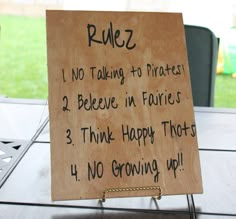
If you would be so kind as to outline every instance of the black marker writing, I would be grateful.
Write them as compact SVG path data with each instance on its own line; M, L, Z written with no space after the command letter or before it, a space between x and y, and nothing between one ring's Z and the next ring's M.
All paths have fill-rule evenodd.
M172 170L175 178L176 178L176 170L179 168L180 171L183 171L184 170L183 165L183 154L182 152L177 154L177 158L175 159L171 158L170 160L167 160L167 168L168 170Z
M113 25L111 21L107 30L107 32L104 28L101 32L99 37L97 33L97 29L96 25L92 24L88 24L87 26L88 40L88 46L91 47L93 43L106 45L109 44L114 48L116 47L121 48L125 46L128 50L134 49L136 46L136 44L134 42L132 45L133 30L129 29L125 29L122 34L121 33L121 32L119 29L115 30L113 29ZM121 35L124 37L124 35L126 36L126 40L122 39L121 40Z
M176 93L172 93L166 90L162 92L157 90L153 92L142 91L142 97L143 105L146 106L155 106L170 105L179 104L181 101L181 93L180 91L176 91Z
M71 79L72 82L77 81L82 81L84 79L85 73L84 69L81 67L74 67L76 68L71 68L67 73L63 67L62 72L62 78L64 83L68 81L70 80L67 80L68 78ZM70 77L67 75L70 74Z
M129 127L129 125L123 125L122 123L122 134L123 142L136 141L137 141L139 146L141 145L141 141L145 147L146 143L146 142L149 138L150 143L153 144L154 144L154 140L155 130L151 127L153 126L142 128L137 128Z
M113 176L123 178L121 177L128 176L133 176L142 175L140 176L151 174L149 175L153 175L153 179L155 183L157 183L159 179L159 174L160 174L158 166L158 163L156 159L154 159L151 161L143 161L143 158L142 161L138 161L137 163L128 162L124 163L121 163L116 160L113 160L112 163L112 172Z
M164 76L168 76L175 75L173 76L182 75L180 74L184 73L184 66L183 64L171 65L168 64L164 65L160 65L148 64L146 65L147 75L150 77L156 77L160 76L160 77Z
M132 96L126 96L125 99L125 107L136 107L135 98Z
M85 143L90 142L88 143L93 143L93 142L97 144L101 143L105 143L109 144L116 139L113 136L113 134L108 125L105 131L100 131L99 128L97 130L93 130L91 126L88 127L85 127L81 128L83 142Z
M91 179L95 179L96 177L98 178L102 178L104 171L103 163L100 161L98 162L94 161L93 164L90 164L90 162L88 162L88 180L90 181Z
M114 96L110 97L102 97L96 98L98 97L93 97L91 93L90 92L89 97L84 97L84 95L82 94L78 94L78 110L82 110L83 109L87 111L100 110L117 109L118 107L118 103L116 103L116 99Z
M163 128L164 134L166 137L168 132L169 134L170 132L170 136L173 137L179 137L191 135L193 137L197 136L196 135L196 128L194 123L190 125L187 125L187 124L184 120L183 124L174 124L171 119L167 121L162 121Z
M105 66L102 66L102 68L98 68L98 67L93 66L89 68L91 69L90 70L92 75L92 79L103 80L107 80L116 79L120 80L120 84L123 85L124 83L125 76L124 75L124 71L121 67L116 69L111 67L109 68Z

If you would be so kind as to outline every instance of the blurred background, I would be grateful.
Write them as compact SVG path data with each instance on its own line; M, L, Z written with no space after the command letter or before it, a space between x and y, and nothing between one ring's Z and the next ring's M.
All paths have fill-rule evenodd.
M45 13L46 9L78 10L127 11L178 12L183 13L184 24L203 26L212 30L216 36L220 39L220 43L217 67L215 89L215 107L219 107L236 108L236 0L220 0L216 1L208 0L123 0L116 1L108 0L45 0L0 0L0 97L23 98L46 99L48 94L47 75L46 48L46 26Z

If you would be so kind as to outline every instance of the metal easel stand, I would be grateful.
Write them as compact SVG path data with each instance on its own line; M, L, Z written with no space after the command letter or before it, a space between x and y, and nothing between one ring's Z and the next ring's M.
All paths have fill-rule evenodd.
M197 219L196 211L194 201L193 196L192 194L188 194L186 195L188 206L189 211L190 219Z
M162 190L160 186L148 186L144 187L136 187L118 188L113 188L105 189L104 191L101 199L98 199L102 207L103 205L103 204L106 200L106 196L108 193L112 193L129 192L146 191L155 190L157 191L157 195L152 197L154 200L160 200L162 196ZM189 217L191 219L197 219L196 211L194 201L193 195L191 194L187 194L186 196L188 205Z
M98 201L103 202L107 201L106 200L106 196L108 193L112 193L129 192L133 192L144 191L157 190L157 195L152 198L156 198L156 199L160 200L162 195L162 191L160 186L147 186L145 187L135 187L119 188L112 188L106 189L104 190L102 198Z

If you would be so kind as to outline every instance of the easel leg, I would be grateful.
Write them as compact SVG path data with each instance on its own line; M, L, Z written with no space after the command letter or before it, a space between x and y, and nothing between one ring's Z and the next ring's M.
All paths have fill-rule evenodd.
M196 211L194 202L193 195L191 194L187 194L186 196L189 210L190 218L191 219L197 219Z

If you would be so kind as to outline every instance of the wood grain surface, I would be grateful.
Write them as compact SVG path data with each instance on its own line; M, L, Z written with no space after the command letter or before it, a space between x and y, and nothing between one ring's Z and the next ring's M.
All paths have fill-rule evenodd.
M47 11L46 17L47 23L47 43L50 123L52 186L52 200L101 198L105 189L114 188L137 188L132 191L107 193L107 197L150 196L156 195L157 191L148 188L155 186L160 186L163 195L168 195L192 193L202 193L202 183L190 81L188 62L187 58L182 15L173 13L116 12L60 11Z

